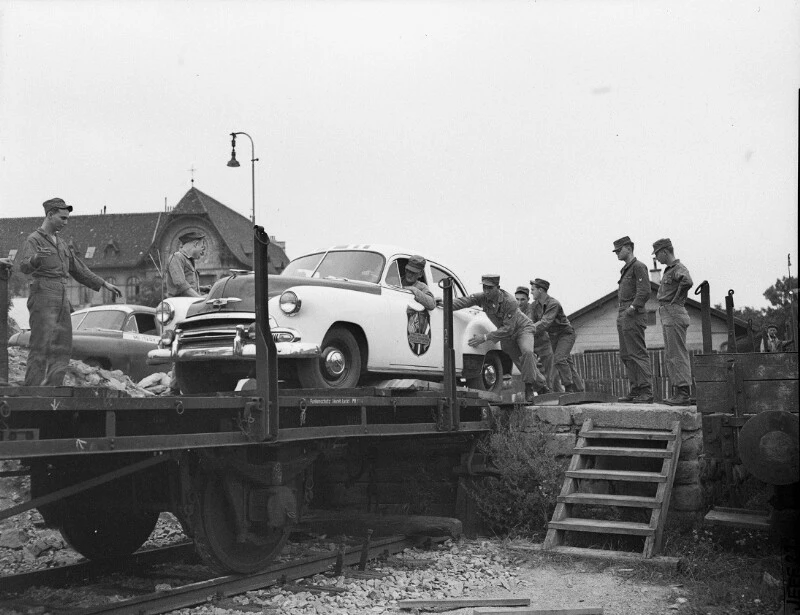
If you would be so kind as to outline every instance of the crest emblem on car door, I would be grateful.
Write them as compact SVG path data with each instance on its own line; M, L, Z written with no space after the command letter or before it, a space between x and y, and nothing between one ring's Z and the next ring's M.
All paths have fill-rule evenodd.
M431 342L431 328L429 311L425 310L418 311L409 309L407 312L408 321L407 328L407 337L409 346L411 350L415 355L420 356L427 352Z

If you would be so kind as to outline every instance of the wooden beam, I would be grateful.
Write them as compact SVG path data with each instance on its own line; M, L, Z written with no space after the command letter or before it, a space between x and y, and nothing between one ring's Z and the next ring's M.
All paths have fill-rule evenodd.
M473 610L473 615L603 615L604 612L602 607L557 608L539 608L505 609L483 608L477 608Z
M449 599L407 600L399 600L397 603L398 608L406 610L414 609L427 610L453 610L462 608L486 606L512 607L516 607L520 606L524 607L530 605L530 598L490 598L486 599L476 598L453 598Z

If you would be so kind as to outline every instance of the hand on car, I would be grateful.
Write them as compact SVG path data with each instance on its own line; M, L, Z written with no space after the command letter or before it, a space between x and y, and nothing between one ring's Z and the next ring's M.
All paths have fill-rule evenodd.
M486 336L482 334L474 334L468 341L468 346L475 348L480 345L486 341Z

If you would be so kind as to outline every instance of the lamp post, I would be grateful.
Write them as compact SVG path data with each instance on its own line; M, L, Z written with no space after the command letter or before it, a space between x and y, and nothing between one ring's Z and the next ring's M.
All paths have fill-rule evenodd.
M251 146L251 173L252 195L251 223L255 226L255 162L259 160L259 159L255 157L253 140L250 135L244 132L231 132L232 142L232 155L231 159L227 164L228 167L239 167L240 164L236 158L236 153L235 149L236 145L236 135L244 135L250 140Z

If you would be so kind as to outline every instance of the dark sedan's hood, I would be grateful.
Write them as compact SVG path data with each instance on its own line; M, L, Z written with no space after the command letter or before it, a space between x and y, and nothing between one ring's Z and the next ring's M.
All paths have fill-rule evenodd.
M251 274L231 276L219 281L215 284L205 301L199 301L191 305L186 313L187 318L202 314L225 312L255 312L255 276ZM324 279L274 275L269 275L268 280L268 298L276 297L289 288L304 286L321 286L344 289L373 294L381 294L381 287L377 284L336 279ZM240 298L239 302L225 303L224 298ZM214 302L215 298L222 301Z

